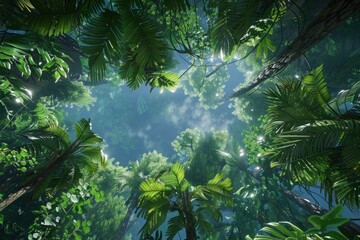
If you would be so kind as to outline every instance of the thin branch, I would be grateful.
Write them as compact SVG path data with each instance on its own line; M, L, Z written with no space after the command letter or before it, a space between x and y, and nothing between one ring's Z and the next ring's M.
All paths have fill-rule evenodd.
M280 14L280 11L278 11L275 19L272 23L268 30L266 32L262 37L258 43L253 47L249 53L248 53L243 57L230 62L229 63L225 62L221 64L217 67L211 72L207 75L206 74L206 78L207 78L214 74L222 67L226 65L229 65L235 63L248 57L260 44L268 35L273 27L276 21Z

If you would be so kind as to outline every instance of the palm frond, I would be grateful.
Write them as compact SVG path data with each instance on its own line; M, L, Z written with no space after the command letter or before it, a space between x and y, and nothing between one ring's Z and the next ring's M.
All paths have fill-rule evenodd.
M124 22L125 20L124 34L126 42L129 44L132 50L135 54L135 59L139 66L143 68L154 68L160 65L166 63L164 62L168 57L167 44L162 35L157 28L156 24L151 20L147 18L141 14L132 14L129 16L124 18Z
M322 104L328 103L331 98L331 96L327 88L327 85L323 75L323 64L318 67L309 73L311 74L304 77L301 81L311 93L315 95L321 105Z
M218 4L218 14L214 21L212 31L212 42L215 54L221 54L228 56L232 52L242 43L248 41L249 37L254 39L267 29L256 28L257 23L261 23L261 18L269 18L268 14L270 9L272 8L272 5L265 5L262 1L254 0L246 0L244 1L223 1Z
M35 8L31 2L30 0L15 0L16 4L22 9L24 9L28 11L29 12L30 12Z
M188 7L189 9L189 4L188 0L164 0L164 2L163 3L166 8L166 9L171 10L177 12L187 11L186 10Z
M106 61L111 60L121 51L123 42L123 33L121 17L118 13L110 10L105 10L95 17L90 19L85 25L82 30L82 37L80 38L81 44L81 48L89 57L90 79L93 82L98 82L104 80L106 68Z
M52 0L47 1L35 0L31 0L33 9L27 18L27 22L31 30L36 32L42 35L51 36L57 36L66 33L70 31L74 28L80 26L82 18L90 16L91 14L95 14L99 12L104 4L104 0L77 0L72 1Z
M337 96L329 102L329 104L334 111L340 115L352 115L352 117L356 117L359 115L360 111L360 99L359 95L360 91L360 82L357 82L347 90L343 90L339 92Z
M200 186L201 191L205 194L212 197L214 200L218 200L230 206L234 205L233 204L233 198L231 192L233 188L231 186L231 181L229 178L225 178L225 180L223 174L216 174L216 176L212 179L204 186Z
M43 129L40 129L36 130L29 130L18 134L23 137L27 140L24 146L31 154L35 156L39 156L50 153L54 152L58 152L64 142L59 141L59 140L56 135L52 134L49 132L43 130Z
M52 109L48 108L44 105L39 102L36 104L36 108L33 110L35 118L36 118L37 125L41 128L41 127L45 127L51 124L53 124L58 125L58 121Z
M360 86L356 84L348 90L340 92L336 98L331 101L322 72L322 65L308 76L304 77L302 83L289 80L284 80L274 89L267 91L270 105L269 110L270 120L267 127L271 134L275 134L269 154L273 157L272 167L279 166L283 174L287 174L292 180L314 184L320 181L329 201L332 201L334 197L339 202L353 206L359 206L359 145L360 123L357 116L356 107Z
M81 119L81 120L76 123L75 126L74 126L77 139L76 141L82 142L81 143L81 145L84 146L90 146L97 145L103 142L103 140L91 130L91 125L90 120Z
M293 224L289 222L280 222L278 223L276 222L266 224L269 225L259 230L261 231L267 234L268 235L258 235L253 239L256 240L261 240L268 239L266 240L285 239L283 240L290 238L299 239L303 239L301 238L305 237L305 233L299 228Z
M175 85L177 81L177 77L174 77L174 74L169 74L166 70L171 67L171 57L168 45L164 37L162 32L158 30L157 23L143 14L132 10L127 6L122 8L122 14L124 30L124 35L127 46L126 51L122 58L122 62L120 74L126 80L129 87L136 89L143 83L149 84L152 88L157 87L171 87Z
M151 74L150 75L148 80L146 84L150 85L151 86L151 90L157 87L164 88L170 90L177 86L179 79L178 75L175 73L167 71L157 71L159 72L154 72Z
M146 222L140 231L142 236L147 235L145 234L150 234L154 231L159 228L160 225L164 223L170 206L168 199L164 197L160 197L160 198L150 200L142 199L141 199L139 204L140 210L139 215L145 218Z
M333 172L332 177L334 182L333 187L337 200L341 203L346 204L349 206L356 206L358 209L360 206L360 144L358 140L354 137L355 141L351 144L348 145L341 148L341 153L342 161L335 161L331 171ZM358 135L360 132L353 132L353 135Z
M209 213L210 217L214 220L218 222L222 221L222 214L218 206L215 205L211 203L212 204L203 204L198 208L197 208L195 212L195 216L202 212L206 212Z
M164 184L161 183L152 178L149 178L142 182L140 186L140 191L141 189L142 193L140 196L140 199L149 199L154 198L160 196L167 190Z
M176 235L178 232L185 228L185 219L183 215L180 215L173 217L169 219L167 223L168 225L166 233L167 239L168 239L172 240Z
M237 41L234 37L230 29L232 29L228 26L231 22L231 18L230 20L226 13L226 16L222 16L217 18L213 28L212 29L212 35L214 52L217 54L228 56L237 46Z
M304 90L301 82L297 82L290 79L281 79L279 84L274 88L266 90L265 93L269 105L268 110L268 114L270 118L269 124L266 127L268 131L275 131L279 133L283 131L290 131L292 128L305 122L310 124L319 119L323 119L328 117L323 106L318 102L316 97L311 92Z
M352 131L357 131L360 127L360 122L348 120L324 120L320 121L317 121L312 124L307 124L297 127L290 131L279 134L277 139L276 148L282 151L283 155L278 158L283 159L289 158L294 159L302 158L306 156L310 156L328 151L342 145L344 142L348 141Z
M64 129L60 127L54 123L50 123L46 129L46 131L54 135L59 139L56 139L60 142L61 146L62 147L64 148L70 145L71 141L70 140L70 136L65 129Z
M169 185L172 187L180 188L184 179L185 175L185 171L183 166L179 163L177 162L171 166L171 168L169 172L161 176L160 178L164 183L165 185Z
M198 220L196 226L199 231L200 234L207 234L211 233L213 229L212 227L213 227L209 222L208 220L203 214L199 213L198 212L197 217Z

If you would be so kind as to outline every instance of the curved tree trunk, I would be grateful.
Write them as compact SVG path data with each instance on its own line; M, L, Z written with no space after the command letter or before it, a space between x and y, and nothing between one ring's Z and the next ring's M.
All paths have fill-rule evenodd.
M332 0L326 7L319 12L315 18L286 49L279 54L271 64L266 67L257 77L246 86L231 95L230 98L238 97L244 94L269 78L275 75L285 68L290 63L296 59L321 40L340 23L341 23L360 10L360 0Z

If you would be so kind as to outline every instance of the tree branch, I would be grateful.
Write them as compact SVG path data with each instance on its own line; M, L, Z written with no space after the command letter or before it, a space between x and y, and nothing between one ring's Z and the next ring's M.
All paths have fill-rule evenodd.
M332 30L339 24L360 10L360 0L332 0L326 7L319 12L315 18L295 40L283 51L279 55L274 61L270 64L250 83L231 95L230 98L238 97L246 93L263 82L267 79L274 76L286 67L290 63L306 52L308 49L321 40Z

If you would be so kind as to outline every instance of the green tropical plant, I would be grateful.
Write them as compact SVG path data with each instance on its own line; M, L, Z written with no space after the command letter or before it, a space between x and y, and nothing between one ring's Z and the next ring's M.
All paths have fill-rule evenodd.
M160 153L157 153L154 149L154 151L143 154L140 159L136 161L129 164L129 170L125 172L121 178L122 183L122 187L124 188L123 192L128 192L126 203L128 208L122 222L119 230L115 239L121 239L125 234L131 224L130 219L133 214L135 209L138 204L138 200L140 193L140 186L144 179L150 177L154 177L162 171L167 168L168 164L167 162L167 158Z
M102 9L104 5L104 0L78 0L69 2L65 2L58 0L51 0L46 2L39 0L30 0L31 6L28 14L25 15L26 22L29 29L42 35L47 36L56 36L61 35L67 33L77 27L81 26L82 22L86 19L93 15L98 14Z
M152 233L164 223L169 212L177 212L176 216L170 218L167 223L168 225L166 235L168 239L173 239L178 232L185 228L186 235L186 239L195 240L198 233L203 234L209 234L212 230L211 225L207 219L207 215L216 221L222 221L222 216L220 209L220 203L232 206L233 202L231 192L232 188L230 179L218 174L205 185L193 186L185 179L185 171L183 166L179 163L174 163L168 171L164 173L158 178L148 178L139 186L142 193L139 198L139 215L145 218L146 222L141 230L141 237Z
M186 171L186 178L194 184L198 184L202 185L207 183L216 173L221 172L223 167L224 167L225 163L221 157L219 157L218 151L225 149L226 142L228 135L225 131L212 131L209 133L202 135L197 145L194 146L194 151L189 157L185 165L187 166Z
M286 240L302 240L310 239L321 240L325 239L340 240L348 240L348 238L337 230L331 228L340 226L347 222L350 219L346 218L340 217L341 212L343 211L343 207L340 205L338 205L325 214L321 216L311 216L307 219L312 226L314 226L306 231L301 230L301 229L290 222L277 222L267 223L267 226L259 230L267 235L257 235L253 240ZM248 235L245 240L252 240Z
M29 240L36 239L40 239L69 238L74 237L74 239L81 239L81 236L91 236L92 225L97 223L93 222L85 213L91 209L99 203L104 201L104 192L100 190L98 185L95 184L93 180L84 181L83 179L80 179L78 185L71 188L66 192L62 192L60 196L51 196L47 198L46 197L47 203L40 206L40 209L34 211L35 219L28 229L27 236Z
M333 198L342 203L356 206L360 206L360 180L359 150L360 142L358 136L360 129L359 113L358 109L359 103L358 94L360 90L360 84L353 85L349 90L341 92L332 100L322 73L322 65L299 81L284 79L274 89L269 89L266 93L269 105L268 112L269 119L267 127L268 132L274 134L273 141L268 152L273 158L272 166L277 167L293 181L308 184L313 184L320 182L326 192L330 203Z
M67 188L77 183L80 178L86 174L94 174L98 169L99 165L105 167L106 163L106 159L102 153L102 142L104 141L91 130L91 125L89 120L82 119L75 124L75 138L72 142L69 134L62 128L52 123L46 128L23 132L22 135L30 144L23 145L40 163L39 168L28 174L21 184L21 188L16 191L11 193L4 199L0 203L0 212L26 193L31 192L34 197L39 196L46 191L50 191L55 192L62 188Z
M193 68L183 75L183 78L179 85L184 89L185 94L194 97L198 97L201 105L205 109L215 109L223 103L224 103L225 89L225 84L230 78L226 67L222 68L217 71L212 75L208 77L206 72L212 72L214 67L201 67Z
M279 19L281 12L279 6L282 2L280 1L267 2L255 0L247 0L243 1L234 2L230 1L225 1L218 3L218 9L217 14L214 18L213 28L211 29L212 37L212 43L215 54L222 54L225 56L232 55L240 45L252 39L260 38L264 33L267 34L272 27L273 23Z

